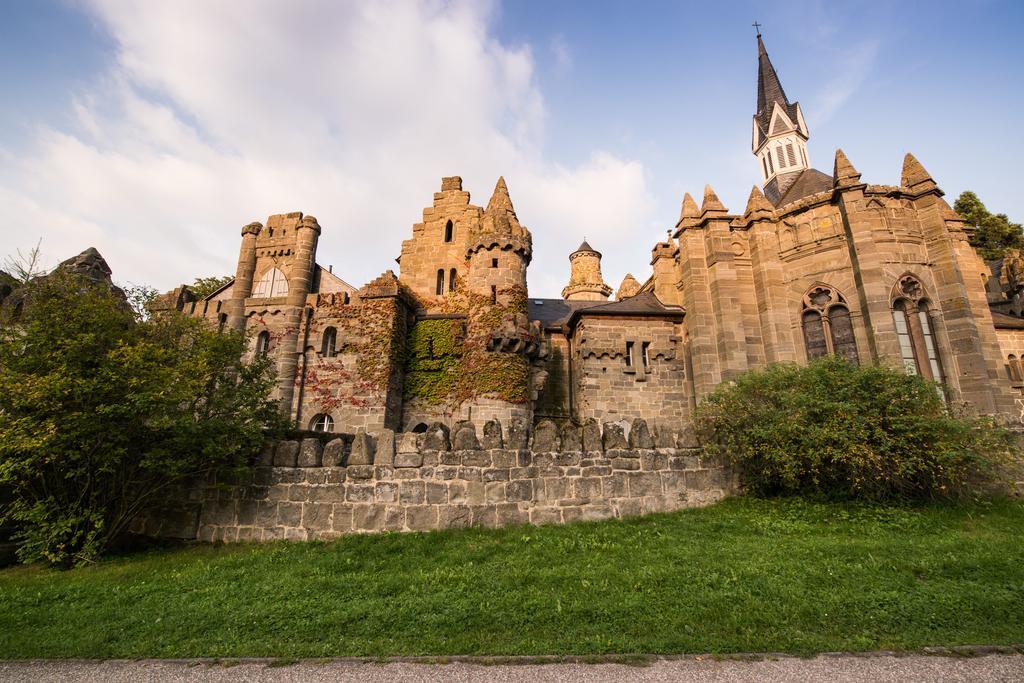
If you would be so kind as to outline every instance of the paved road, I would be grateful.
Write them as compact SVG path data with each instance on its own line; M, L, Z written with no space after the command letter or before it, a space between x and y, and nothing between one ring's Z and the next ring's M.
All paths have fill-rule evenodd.
M89 682L100 681L133 682L198 681L239 682L262 681L349 681L363 683L418 683L437 680L476 683L552 681L558 683L695 681L711 683L798 681L804 683L847 681L894 682L921 681L949 683L1024 680L1024 654L969 657L912 656L821 656L811 659L785 657L752 661L719 661L705 657L659 660L641 666L578 663L494 665L461 662L448 664L391 663L366 663L343 660L327 662L306 661L288 665L273 666L264 661L247 661L232 665L176 661L66 661L0 662L0 681Z

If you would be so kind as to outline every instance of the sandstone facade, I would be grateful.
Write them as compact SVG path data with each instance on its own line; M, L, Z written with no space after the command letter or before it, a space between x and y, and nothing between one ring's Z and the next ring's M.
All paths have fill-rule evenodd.
M202 316L214 324L250 331L253 353L268 353L276 359L282 408L303 428L353 435L359 432L421 433L436 422L456 432L460 424L557 422L558 429L580 427L589 421L627 424L642 417L655 432L685 430L695 407L720 384L746 371L779 362L805 363L825 354L840 354L857 363L887 363L940 382L949 400L977 412L1019 418L1024 410L1024 265L1019 255L997 264L984 263L968 243L972 229L950 208L929 172L909 153L895 184L868 184L841 150L835 153L831 174L813 169L807 144L811 134L799 104L789 102L759 35L759 71L752 148L761 178L741 213L730 212L708 185L699 204L687 193L668 239L654 244L647 280L626 277L613 300L601 273L601 254L585 242L569 256L569 280L559 300L528 297L526 273L532 257L532 234L519 222L505 180L500 178L485 208L473 204L459 177L445 177L402 246L398 274L388 271L358 290L315 262L321 227L315 218L295 212L244 226L235 281L200 301L185 286L165 295L157 308Z

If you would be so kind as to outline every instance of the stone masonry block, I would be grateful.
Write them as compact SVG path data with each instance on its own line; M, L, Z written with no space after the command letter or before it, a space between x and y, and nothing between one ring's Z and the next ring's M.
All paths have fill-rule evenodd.
M524 502L532 500L534 493L533 480L522 480L510 481L506 486L506 492L508 501L513 502Z
M534 430L531 450L535 453L554 453L560 450L560 440L558 427L552 420L542 420L535 426Z
M460 451L476 451L480 449L480 444L477 437L475 428L473 424L468 422L461 425L455 432L452 441L452 449Z
M374 501L381 503L393 503L398 501L398 483L394 482L376 482L375 487Z
M298 503L289 503L283 502L278 505L277 525L288 527L297 527L301 524L302 510L302 504Z
M504 447L502 435L502 430L500 422L492 419L486 422L483 427L483 433L481 441L482 448L487 449L500 449Z
M627 441L621 424L613 422L603 424L603 446L605 451L617 449L627 449Z
M523 419L516 417L510 420L507 430L506 439L506 447L511 449L522 450L527 448L529 437L529 428Z
M450 449L449 430L445 424L440 422L433 422L423 435L423 450L440 451L446 451Z
M320 467L322 464L322 447L319 439L315 438L306 438L301 441L301 446L298 455L297 463L299 467Z
M462 505L439 506L439 521L438 519L439 528L455 528L468 527L471 523L471 514L469 506Z
M560 433L561 441L561 450L568 452L579 452L582 448L582 432L580 428L570 422L566 422L563 426Z
M583 478L573 479L573 497L591 499L600 499L602 494L602 483L600 478Z
M446 504L448 501L448 488L445 483L428 481L425 484L426 503L431 504Z
M584 451L591 452L598 452L602 450L602 436L600 426L596 419L590 418L584 424L582 431L582 447Z
M629 434L629 444L631 448L642 449L653 449L655 446L654 441L649 431L646 421L640 418L637 418L633 420Z
M399 502L404 505L423 504L425 501L425 486L423 481L416 480L410 481L401 481L399 487Z
M438 507L431 505L413 505L405 508L406 519L405 520L406 527L412 530L430 530L438 528Z
M662 493L661 484L661 478L657 472L631 472L627 474L629 490L629 496L634 497L659 495Z
M331 526L332 505L327 503L302 503L302 526L308 530L329 530Z
M506 486L504 482L490 482L485 484L485 501L488 503L506 502L507 500L505 489Z
M467 467L490 467L492 462L492 458L489 451L475 450L469 450L465 451L460 451L461 459L461 464Z
M296 441L283 441L279 443L275 452L274 463L274 467L296 467L299 450L299 443Z
M393 464L396 447L396 435L394 431L385 428L380 430L376 438L376 450L374 462L379 465L389 465Z
M471 515L471 523L474 526L489 527L494 527L498 526L497 514L495 505L476 505L470 507Z
M347 462L348 466L359 465L372 465L374 462L374 448L372 438L364 431L361 430L354 435L350 453Z
M423 462L423 455L419 452L400 452L395 454L394 463L395 468L417 468L422 466Z
M557 524L562 522L562 509L555 507L534 507L529 512L529 520L531 524L539 525L546 524Z
M495 505L499 525L504 526L516 524L525 524L529 522L529 514L527 509L522 508L514 503L505 503Z
M640 459L641 469L646 470L664 470L668 469L668 456L654 451L643 451L640 455Z
M343 464L345 445L344 440L340 438L330 440L324 447L322 454L322 465L325 467L335 467Z
M365 504L353 506L353 518L352 525L354 530L359 531L378 531L384 529L385 521L386 507L382 504Z

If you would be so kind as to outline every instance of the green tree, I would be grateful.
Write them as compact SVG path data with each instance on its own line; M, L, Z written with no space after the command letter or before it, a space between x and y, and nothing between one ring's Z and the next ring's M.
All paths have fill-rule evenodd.
M779 364L738 376L733 383L720 385L697 409L697 426L706 454L733 460L748 491L762 495L798 494L829 498L889 501L953 498L981 492L1011 464L1015 447L1013 434L987 420L951 416L935 384L894 369L878 366L858 367L833 355L805 366Z
M93 281L59 270L31 282L18 319L0 321L0 487L6 487L14 496L0 512L0 519L18 524L19 557L24 561L43 560L64 566L90 562L105 551L135 517L149 510L169 488L191 478L245 465L262 443L265 431L281 426L277 405L269 399L273 379L266 359L243 362L244 337L239 333L217 333L196 320L178 315L140 322L120 294L106 283Z
M196 278L192 284L188 286L191 291L198 299L202 299L216 291L233 279L234 276L226 275L221 277L216 277Z
M989 261L1002 258L1009 249L1024 249L1024 235L1021 224L1010 222L1006 214L991 214L973 191L964 191L954 203L954 208L967 222L976 227L970 241L984 260Z

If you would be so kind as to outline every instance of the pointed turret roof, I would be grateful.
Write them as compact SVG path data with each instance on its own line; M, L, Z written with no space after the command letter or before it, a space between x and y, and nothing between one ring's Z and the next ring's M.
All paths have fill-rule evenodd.
M855 168L846 156L842 149L836 149L833 177L834 186L838 187L850 185L855 185L859 183L861 175Z
M521 226L516 215L504 178L500 176L482 218L482 232L518 236L523 236L527 234L526 229Z
M930 174L911 153L907 153L904 160L901 176L901 185L908 187L914 187L920 184L930 182L934 184L934 181Z
M598 254L600 257L600 252L598 252L590 246L588 242L584 238L584 241L580 245L577 250L574 251L573 254L584 252L588 252Z
M757 35L758 51L757 110L755 117L762 131L767 133L775 103L781 105L795 125L797 121L797 103L790 103L782 87L781 83L768 55L760 34Z
M700 214L700 210L692 196L688 192L685 193L681 208L680 220L687 218L697 218Z
M705 185L703 201L701 207L701 214L711 211L727 211L726 207L725 207L717 196L710 184Z
M768 201L758 186L754 185L749 196L744 215L745 216L761 211L766 211L770 213L774 211L774 207Z
M490 212L498 208L502 208L514 212L514 208L512 204L504 177L500 176L487 206L486 211Z

